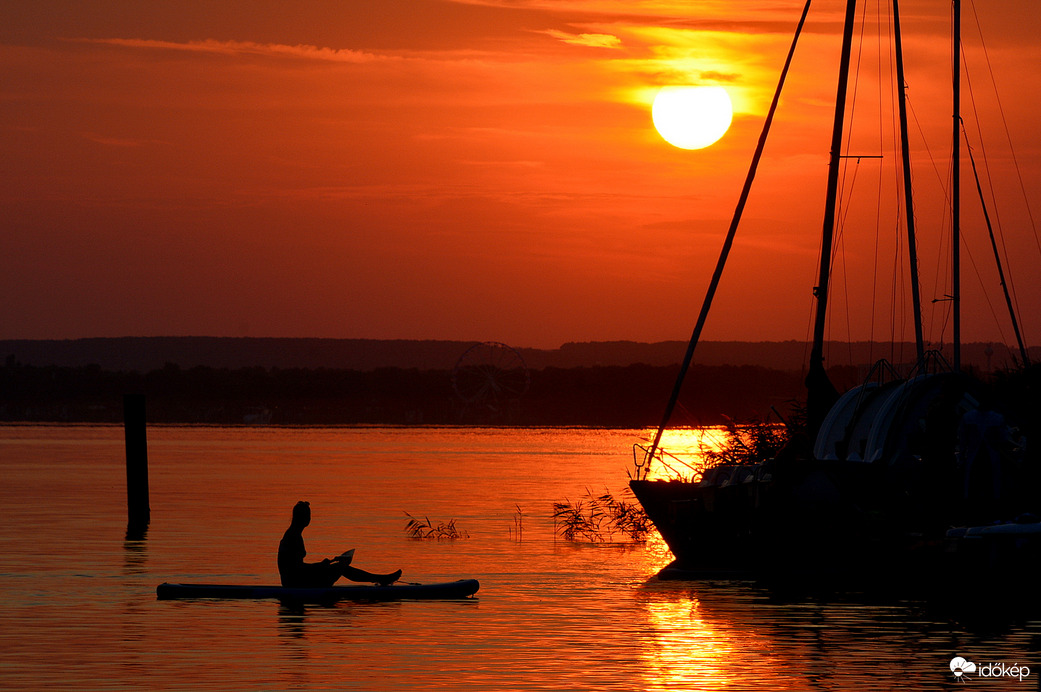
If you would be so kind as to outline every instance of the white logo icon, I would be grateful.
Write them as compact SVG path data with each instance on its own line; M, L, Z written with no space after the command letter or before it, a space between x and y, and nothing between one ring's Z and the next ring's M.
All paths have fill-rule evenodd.
M950 662L950 668L954 675L961 681L963 680L962 676L966 673L975 673L977 669L976 664L960 656L953 658Z

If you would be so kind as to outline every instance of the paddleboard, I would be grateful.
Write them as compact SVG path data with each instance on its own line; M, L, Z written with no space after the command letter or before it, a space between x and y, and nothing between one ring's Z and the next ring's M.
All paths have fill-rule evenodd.
M344 600L367 601L382 601L424 599L455 599L469 597L479 590L479 582L475 579L464 579L451 582L423 584L397 584L388 586L366 585L349 585L324 588L299 588L270 585L195 584L183 583L162 583L157 588L157 600L190 599L279 599L313 603L324 603Z

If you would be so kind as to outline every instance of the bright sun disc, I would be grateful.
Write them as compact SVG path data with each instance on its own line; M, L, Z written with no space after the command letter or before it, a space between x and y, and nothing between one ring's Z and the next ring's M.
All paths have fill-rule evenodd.
M708 146L719 140L727 132L732 120L732 104L727 90L719 86L684 87L678 86L666 86L659 91L654 100L652 108L652 118L655 128L666 141L674 146L685 149L700 149Z

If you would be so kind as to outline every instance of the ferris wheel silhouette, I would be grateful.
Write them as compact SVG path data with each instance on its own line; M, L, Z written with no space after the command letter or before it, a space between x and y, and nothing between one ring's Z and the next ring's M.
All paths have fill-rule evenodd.
M458 397L469 405L497 412L504 402L517 399L527 391L530 384L530 373L521 355L508 345L498 342L480 342L465 350L456 363L452 373L452 386Z

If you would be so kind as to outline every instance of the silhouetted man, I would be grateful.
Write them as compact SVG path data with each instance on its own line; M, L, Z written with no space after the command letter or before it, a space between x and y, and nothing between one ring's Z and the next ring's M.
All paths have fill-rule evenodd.
M371 582L384 586L394 583L401 575L400 569L393 573L381 575L372 573L350 566L354 551L353 549L335 558L322 560L316 563L305 563L306 552L301 532L310 524L311 514L309 503L302 500L293 507L291 523L280 542L278 553L278 567L283 587L323 588L332 586L341 576L356 582Z

